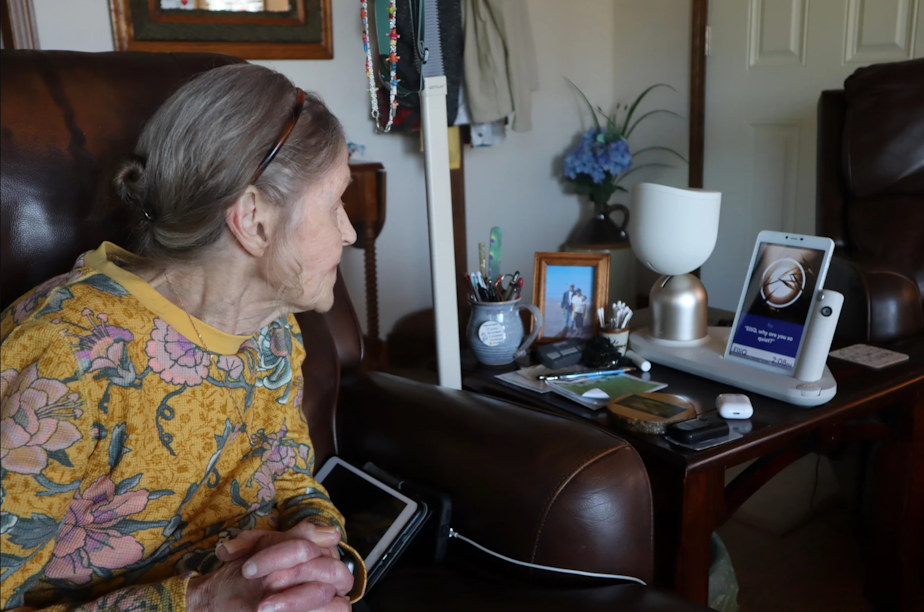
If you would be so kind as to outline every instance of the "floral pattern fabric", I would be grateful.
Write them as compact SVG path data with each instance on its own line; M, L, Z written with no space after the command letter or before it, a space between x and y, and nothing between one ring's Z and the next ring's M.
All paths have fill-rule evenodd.
M0 543L0 609L52 606L48 610L185 610L185 583L195 572L206 573L220 568L214 546L248 529L286 528L302 517L343 530L342 517L313 478L314 458L306 422L301 412L303 344L294 316L277 319L230 353L214 354L179 332L185 312L152 311L141 298L145 290L116 280L81 261L78 269L40 285L0 314Z

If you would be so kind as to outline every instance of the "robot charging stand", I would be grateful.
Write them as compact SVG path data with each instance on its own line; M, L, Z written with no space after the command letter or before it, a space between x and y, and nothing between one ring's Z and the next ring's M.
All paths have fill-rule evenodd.
M724 359L724 354L731 328L725 327L708 327L708 340L696 346L679 346L650 337L647 327L630 334L629 344L632 350L651 362L660 364L802 407L814 407L830 401L836 394L837 384L829 369L825 365L821 378L812 382L807 382L788 376L752 367L746 364Z

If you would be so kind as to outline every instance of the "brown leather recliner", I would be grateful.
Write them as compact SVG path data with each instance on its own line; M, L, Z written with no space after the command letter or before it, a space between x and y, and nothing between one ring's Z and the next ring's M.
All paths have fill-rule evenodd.
M453 528L473 539L512 558L599 573L634 575L650 583L653 573L651 496L646 471L637 453L620 438L578 423L471 394L420 384L382 374L358 373L363 349L359 325L341 278L336 285L336 305L328 314L306 313L298 316L306 346L304 410L311 428L318 466L335 453L358 465L370 460L386 470L448 493L454 502ZM78 254L106 240L128 245L125 220L112 215L102 220L89 218L97 202L110 199L108 176L117 159L130 153L145 122L181 82L206 69L243 60L222 55L1 51L0 56L0 96L2 123L0 308L44 280L69 269ZM428 610L540 610L706 611L705 607L644 587L604 580L577 579L539 572L522 573L508 565L497 565L453 540L448 562L442 566L394 569L367 599L373 612Z
M825 286L843 292L846 298L836 334L855 341L881 344L924 332L924 130L924 59L862 67L846 80L844 90L823 91L818 106L817 185L817 233L834 239L836 248Z

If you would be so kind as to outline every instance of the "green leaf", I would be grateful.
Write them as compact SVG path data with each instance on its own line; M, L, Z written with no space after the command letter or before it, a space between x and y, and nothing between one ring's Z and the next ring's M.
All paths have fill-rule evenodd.
M245 509L249 509L249 505L242 497L240 493L240 486L237 480L233 479L231 484L230 489L231 498L232 502L241 507Z
M622 131L628 138L629 132L626 132L635 110L644 97L653 90L658 87L667 87L676 92L674 88L667 84L661 83L653 85L648 88L637 98L628 111Z
M615 113L611 116L604 113L601 107L597 105L597 109L600 113L606 120L606 135L611 137L616 136L616 137L620 136L616 122L616 117Z
M133 476L125 479L120 482L116 487L116 494L122 494L136 487L140 481L143 473L138 473Z
M8 553L0 553L0 568L5 570L10 569L14 570L19 568L25 561L27 557L20 556Z
M636 120L636 121L626 133L627 139L642 120L643 121L647 117L654 114L660 113L664 113L680 117L680 115L675 112L665 109L658 109L647 112Z
M9 531L14 527L19 517L11 513L3 511L0 511L0 535L6 534Z
M607 181L604 182L596 186L592 193L590 195L592 201L597 204L606 204L612 195L614 190L612 185Z
M35 496L47 496L70 492L78 489L81 482L81 479L76 479L72 482L68 484L59 484L52 481L42 474L37 474L32 476L36 482L46 489L46 491L37 492Z
M108 454L110 473L118 465L124 455L131 450L125 446L128 436L125 423L120 423L111 429L111 438L108 450Z
M16 587L9 596L5 603L8 608L15 608L23 606L25 593L31 591L40 578L44 577L44 570L41 569L34 573ZM4 580L8 574L12 573L16 569L3 569L0 573L0 580ZM25 558L24 563L29 558Z
M130 519L126 518L119 521L118 522L115 527L119 533L123 534L128 533L166 526L168 522L167 520L149 521Z
M621 174L617 177L617 183L619 182L627 176L638 170L650 167L672 168L676 167L668 164L658 163L648 163L638 166L636 166L625 172Z
M78 282L91 286L99 291L119 297L127 296L129 292L117 282L105 274L100 273L89 276Z
M650 146L652 147L647 147L633 153L633 158L643 153L651 151L664 151L673 154L684 162L688 163L686 159L680 154L672 149L667 147L657 146Z
M58 521L48 515L32 513L29 518L19 516L16 523L9 533L9 541L22 549L32 549L40 547L52 539L57 533L59 525Z
M583 195L589 195L593 189L593 185L589 185L585 183L575 183L575 187L574 190L576 194Z
M67 454L65 450L60 449L58 450L47 451L48 457L66 467L74 467Z
M36 318L40 318L46 315L58 312L63 310L63 304L65 301L74 297L70 290L66 287L61 287L54 291L51 295L47 297L45 304L42 307L36 314Z
M106 386L106 387L102 396L98 404L98 410L104 414L108 414L108 410L110 399L110 393L111 383Z
M586 96L571 80L566 77L564 77L568 83L572 85L578 92L584 100L592 114L593 119L595 127L599 132L600 128L600 124L593 106L589 100Z

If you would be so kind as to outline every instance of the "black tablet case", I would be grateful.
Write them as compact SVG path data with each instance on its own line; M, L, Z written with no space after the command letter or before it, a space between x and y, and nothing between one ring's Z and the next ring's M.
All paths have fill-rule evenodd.
M444 560L447 551L452 510L452 504L449 496L431 488L399 478L379 468L370 462L363 466L364 471L399 491L420 504L426 504L429 511L427 518L403 555L403 560L412 563L426 564Z

